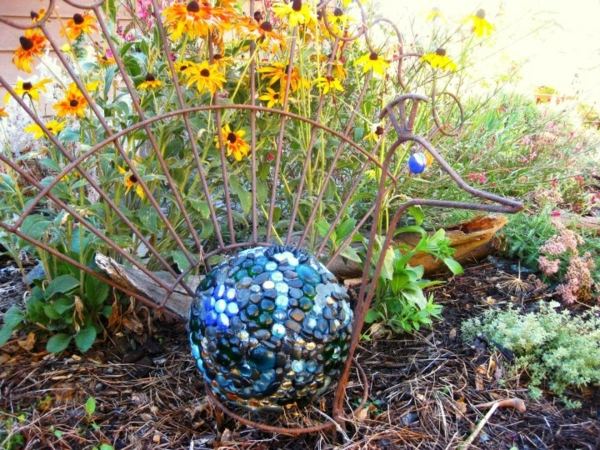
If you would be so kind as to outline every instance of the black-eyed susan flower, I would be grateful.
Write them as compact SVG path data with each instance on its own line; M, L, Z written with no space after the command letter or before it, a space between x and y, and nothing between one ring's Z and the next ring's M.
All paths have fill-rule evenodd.
M447 55L445 49L439 48L434 52L425 54L421 56L421 60L429 64L433 68L451 72L456 71L457 67L456 63Z
M363 73L366 73L372 70L375 73L383 77L390 63L387 61L376 52L372 52L362 56L355 61L355 65L358 65L362 67Z
M491 35L495 27L485 18L485 12L483 9L479 9L474 15L470 15L466 17L462 22L467 23L472 26L472 32L478 37L487 37Z
M219 32L233 25L233 11L230 6L216 7L211 6L208 2L200 2L193 0L187 3L177 2L167 7L163 11L163 15L165 20L165 24L172 40L179 40L184 34L190 38L203 38L215 31Z
M259 96L259 100L261 100L267 102L267 103L266 107L271 108L276 105L281 105L282 103L282 99L280 93L269 87L267 87L267 92Z
M280 87L281 92L284 92L288 74L288 65L280 62L273 62L271 65L259 68L258 72L269 79L269 86L272 86L278 82ZM302 77L296 67L292 67L290 75L290 87L293 92L300 88L310 86L310 82Z
M113 65L117 63L112 52L110 49L106 49L103 53L97 56L98 63L103 67L108 67Z
M245 135L245 131L242 129L236 131L232 131L228 123L221 128L221 138L226 151L227 156L232 156L236 161L240 161L247 156L250 150L250 146L244 139ZM217 142L219 138L215 138Z
M32 69L32 63L35 57L42 55L46 47L46 39L42 31L37 28L25 30L24 35L20 36L19 40L20 46L14 51L13 62L17 68L26 72L31 73Z
M316 20L316 18L308 2L304 2L301 0L293 0L292 2L288 3L283 2L277 3L272 6L273 11L277 17L293 27L300 25L307 25Z
M344 89L339 80L332 76L327 76L325 77L319 77L314 80L314 84L320 89L323 94L327 94L330 92L336 91L343 92Z
M232 57L225 56L219 53L214 53L212 61L212 65L216 67L219 71L225 72L227 68L233 61Z
M364 137L365 140L370 141L374 143L376 143L384 133L384 129L383 126L379 123L375 123L370 127L370 131Z
M351 22L351 17L343 12L342 8L336 8L331 12L327 12L327 23L332 32L337 35L341 35ZM323 23L322 31L328 34L329 32L327 25Z
M72 17L68 19L64 27L60 32L70 40L76 40L85 34L90 35L97 30L94 17L88 12L81 14L76 12Z
M214 94L221 89L226 81L224 74L219 71L217 67L207 61L203 61L189 69L190 73L188 80L188 87L194 84L200 93L207 92Z
M87 106L87 101L76 85L72 83L65 92L64 97L52 107L56 110L59 117L65 117L69 116L76 117L84 117Z
M157 79L152 73L148 73L146 76L144 81L138 85L138 88L142 90L154 90L159 89L162 85L163 84L161 80Z
M18 78L17 82L14 88L15 93L22 97L26 96L30 97L33 101L38 101L41 93L46 93L46 84L50 83L51 79L45 78L37 82L32 80L26 81Z
M32 134L35 139L40 139L47 136L46 134L38 124L32 123L25 127L24 130L25 131ZM65 126L65 122L60 122L56 120L52 120L44 124L47 130L53 135L57 135Z
M190 60L185 60L181 61L175 62L174 67L175 65L175 71L177 72L178 76L187 79L191 74L196 65L196 63Z
M31 10L30 12L30 16L32 21L32 23L36 23L46 14L46 10L42 8L41 10L35 11Z
M133 189L138 197L143 200L145 199L145 193L138 179L131 170L126 169L120 166L117 166L117 169L120 174L123 175L123 183L126 189L126 193L129 193L130 190Z

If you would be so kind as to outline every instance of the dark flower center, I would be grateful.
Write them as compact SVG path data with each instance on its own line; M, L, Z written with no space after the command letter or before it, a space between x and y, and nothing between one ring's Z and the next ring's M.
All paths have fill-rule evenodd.
M334 10L334 16L339 17L343 15L343 12L341 8L337 7Z
M213 60L217 61L222 59L224 57L220 54L216 54L213 56Z
M280 96L279 93L275 93L274 95L273 93L273 98L275 99L279 99Z
M201 76L205 77L209 77L210 73L211 72L207 69L205 68L200 71Z
M254 19L258 22L261 22L263 18L263 15L261 11L255 11L253 15Z
M147 74L145 78L146 81L150 81L151 82L156 80L155 76L152 74Z
M22 35L19 39L21 46L25 51L32 49L34 44L33 43L31 40L23 36Z
M377 126L375 132L376 135L381 136L384 132L384 130L382 126Z
M182 72L184 71L189 67L186 65L181 65L180 67L180 71Z
M260 27L263 31L270 32L273 30L273 27L271 23L267 21L264 21L260 26Z
M476 16L481 19L484 19L485 17L485 11L483 9L479 9L476 13Z
M77 13L73 15L73 20L75 24L80 25L84 22L84 18L81 14Z
M31 87L33 87L31 82L24 82L22 86L24 90L29 90L33 88Z
M31 11L30 14L31 19L34 20L38 19L39 18L39 14L37 12L33 11Z
M191 1L187 4L186 8L188 12L198 12L200 11L200 7L197 1Z
M292 5L292 9L297 12L299 12L302 8L302 0L293 0Z
M436 55L441 56L446 56L446 50L442 48L439 48L435 51Z
M74 100L70 100L69 105L72 107L77 107L79 103L77 100L73 99Z
M378 59L378 54L374 52L371 52L369 56L369 59L375 61Z
M230 132L227 136L227 140L232 144L236 142L237 138L237 137L234 132Z
M137 177L133 174L130 174L128 178L129 182L131 182L133 184L137 183L138 181Z

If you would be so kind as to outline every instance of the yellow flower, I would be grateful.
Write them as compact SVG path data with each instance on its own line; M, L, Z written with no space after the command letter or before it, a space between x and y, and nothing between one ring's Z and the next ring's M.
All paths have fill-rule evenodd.
M32 134L35 139L39 139L46 136L45 132L42 129L38 124L32 123L24 128L24 132L25 131ZM44 124L45 126L52 135L56 135L62 130L63 130L65 126L65 122L59 122L55 120L52 120Z
M56 103L53 107L56 110L59 117L73 116L80 117L84 116L87 105L87 101L81 92L73 82L66 91L63 99ZM89 90L95 90L93 89L89 89L90 87L94 88L97 87L97 83L85 86Z
M140 199L145 200L145 193L136 176L132 172L132 171L119 166L117 166L118 172L123 175L123 182L126 189L127 194L133 187L136 194Z
M103 54L97 56L98 63L103 67L108 67L113 65L117 63L112 53L109 49L106 49Z
M184 61L175 62L174 66L176 71L178 75L179 76L185 79L189 78L189 77L193 71L196 65L196 63L190 60L182 60Z
M46 10L42 8L36 12L37 11L30 11L30 15L32 22L32 23L36 23L46 14Z
M287 75L288 65L282 63L276 62L268 66L257 69L259 73L263 74L270 79L269 86L272 86L279 81L280 91L282 94L285 90ZM290 76L290 87L293 93L299 88L311 86L308 80L302 78L297 68L293 66Z
M236 161L241 161L246 156L247 156L250 150L250 146L244 139L245 131L241 129L234 132L227 123L221 130L221 138L226 149L227 156L233 156ZM218 144L218 138L215 139Z
M184 34L189 38L203 38L216 31L218 32L233 25L235 21L235 15L230 5L225 5L222 7L213 7L207 2L198 3L200 2L193 0L185 4L180 2L174 3L163 10L163 15L165 19L165 24L173 40L179 40Z
M70 40L75 40L84 34L91 34L97 30L94 17L90 13L86 12L82 14L76 13L69 19L68 19L65 26L60 32Z
M371 142L376 143L379 139L384 133L384 129L382 125L378 123L371 125L370 132L364 136L364 139Z
M339 8L335 8L333 13L327 12L327 21L329 26L334 34L338 35L342 35L343 31L347 28L351 21L351 17L346 14ZM329 30L323 21L322 32L329 34Z
M14 88L15 92L20 96L28 95L33 101L38 101L42 92L46 92L46 86L44 86L52 81L47 78L43 79L38 82L31 81L25 81L18 78L17 82ZM8 96L9 94L5 95ZM6 102L6 96L5 99Z
M267 87L267 93L263 94L264 95L259 96L259 100L266 101L267 103L267 107L270 108L278 104L281 105L282 103L282 99L279 93L273 89L269 87Z
M295 27L299 25L305 25L315 21L315 17L312 13L310 6L301 0L292 0L292 3L277 3L272 6L272 10L279 19L286 20L291 27Z
M8 117L8 113L6 111L5 107L0 107L0 119L4 117Z
M200 63L195 65L189 69L191 72L188 79L188 87L195 84L197 89L200 93L205 92L209 92L214 95L216 91L221 90L226 80L225 76L218 70L217 66L210 64L207 60Z
M327 94L331 91L337 90L343 93L344 89L339 80L331 76L326 77L320 77L314 80L315 85L321 90L323 94Z
M387 61L374 52L372 52L362 56L355 61L355 65L360 65L363 69L363 73L367 73L371 70L375 73L379 75L384 76L385 72L389 65Z
M20 46L14 51L13 62L17 68L26 72L31 73L32 71L32 62L35 57L42 55L46 47L46 39L41 30L37 28L25 30L24 35L19 37Z
M150 73L148 73L145 78L145 81L144 81L138 85L138 88L142 90L153 90L158 89L162 86L163 82L157 79L156 79L154 75Z
M476 14L467 16L463 21L463 23L470 23L472 27L472 32L478 37L487 37L491 35L494 29L494 27L490 22L485 19L485 12L483 9L479 9Z
M421 60L429 64L433 68L452 72L456 71L457 67L456 63L450 58L446 55L446 51L442 48L438 48L435 52L422 55Z
M429 11L426 17L427 22L428 21L434 21L437 19L444 19L444 17L442 13L439 8L435 7Z

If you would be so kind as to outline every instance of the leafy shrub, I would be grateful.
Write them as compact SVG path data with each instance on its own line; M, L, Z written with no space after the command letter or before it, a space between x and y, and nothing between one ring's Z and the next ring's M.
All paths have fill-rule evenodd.
M589 311L580 316L571 315L568 311L557 311L558 302L540 303L538 312L522 313L513 308L487 311L483 316L465 321L462 326L463 339L468 342L479 336L485 337L489 342L513 351L516 357L511 370L512 375L526 373L529 379L529 393L534 398L539 398L544 387L555 393L568 407L579 407L580 403L569 398L567 390L600 384L600 310L596 308Z
M452 258L454 251L443 229L439 230L432 234L428 234L421 226L424 218L420 209L413 207L410 211L412 217L416 220L416 224L399 228L396 233L417 233L421 237L414 247L407 244L401 244L395 248L390 247L385 258L377 294L372 307L366 317L366 322L371 323L379 321L396 333L407 332L418 330L423 326L431 326L432 319L440 319L442 306L435 304L432 294L426 297L423 289L442 282L423 279L424 271L423 266L412 267L409 262L417 254L427 254L443 261L454 275L462 273L462 268L458 262ZM374 261L378 259L379 255L376 251Z

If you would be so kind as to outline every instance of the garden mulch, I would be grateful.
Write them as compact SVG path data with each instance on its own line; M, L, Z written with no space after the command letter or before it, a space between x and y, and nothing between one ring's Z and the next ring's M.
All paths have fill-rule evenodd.
M444 305L443 319L431 330L422 330L414 335L386 336L384 330L373 330L378 338L362 342L358 358L371 384L368 410L340 432L319 434L296 438L262 433L236 424L228 418L217 427L214 409L204 396L202 382L190 356L184 326L154 319L142 308L122 313L114 324L116 331L84 356L64 354L58 357L42 351L44 345L23 334L0 350L0 435L21 433L27 449L68 449L91 448L105 442L119 449L192 449L215 448L250 449L328 449L452 449L461 447L488 411L490 401L515 398L523 399L527 408L524 413L511 408L498 408L473 439L470 448L493 449L555 449L570 448L593 449L600 447L600 392L591 390L572 394L584 403L581 409L570 411L550 396L538 401L530 399L522 382L508 377L508 352L497 352L482 341L468 344L461 342L460 323L490 308L516 302L530 309L537 299L549 298L549 293L535 279L514 273L516 268L508 261L487 261L467 268L465 274L435 289L436 299ZM86 414L84 404L88 397L95 397L97 406L93 414Z

